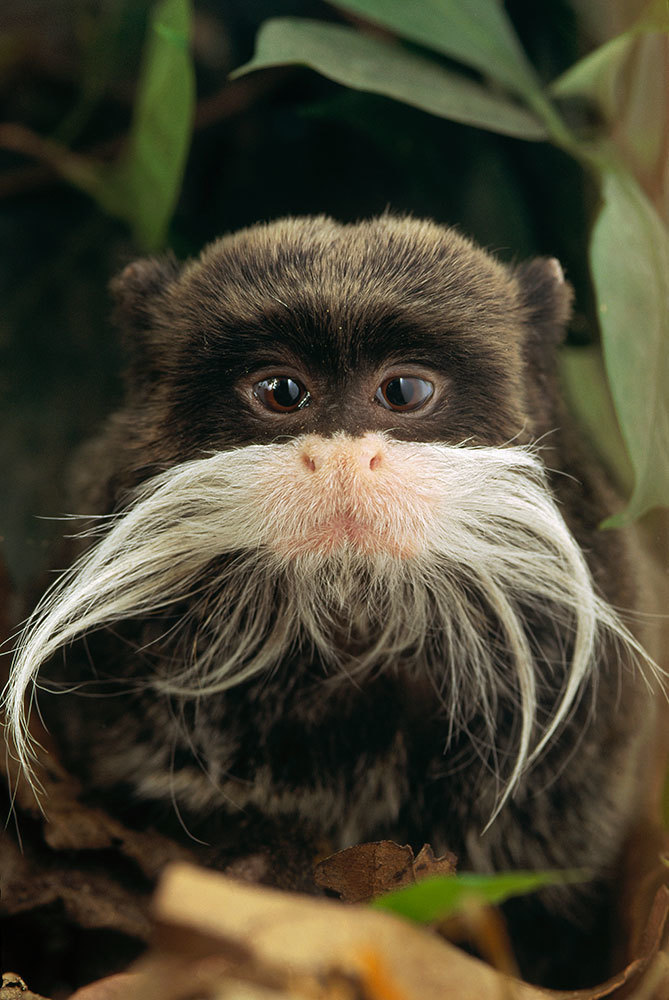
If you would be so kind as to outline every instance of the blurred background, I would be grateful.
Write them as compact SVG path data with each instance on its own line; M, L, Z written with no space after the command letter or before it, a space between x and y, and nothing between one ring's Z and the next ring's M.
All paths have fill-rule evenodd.
M146 251L132 226L105 211L98 200L66 180L56 160L62 148L98 161L114 161L129 131L151 4L146 0L3 0L0 10L0 526L2 552L12 580L21 588L49 563L52 543L64 528L49 516L72 512L67 500L68 466L77 443L95 431L120 398L122 361L116 333L109 321L108 281L125 263ZM597 337L586 250L587 234L597 203L597 189L573 158L548 143L526 141L451 122L381 96L350 90L304 67L283 66L228 80L231 71L251 59L258 28L267 17L294 15L350 25L356 20L340 8L317 0L194 0L191 41L197 88L193 135L180 190L165 241L181 258L198 253L206 242L229 230L288 214L325 213L349 221L391 209L455 224L506 260L544 254L558 256L576 290L576 309L569 337L573 345L586 344ZM629 25L643 5L629 0L508 0L505 7L542 82L553 80L580 57ZM569 114L581 131L596 127L591 108L574 103Z

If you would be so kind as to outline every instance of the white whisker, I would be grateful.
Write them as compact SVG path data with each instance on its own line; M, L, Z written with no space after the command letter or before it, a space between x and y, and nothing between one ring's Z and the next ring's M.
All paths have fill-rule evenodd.
M596 592L587 564L550 494L536 450L528 447L483 448L385 441L387 461L409 464L416 500L409 499L397 518L366 495L360 502L360 516L377 525L385 546L361 547L348 540L326 552L309 543L323 521L323 500L294 499L284 469L297 461L300 439L283 444L253 445L191 461L156 476L137 491L126 511L85 529L92 546L48 590L21 634L10 681L3 696L16 755L29 775L35 750L28 728L29 703L40 667L76 639L125 619L172 613L163 633L140 649L169 644L179 655L155 660L152 674L135 680L162 694L197 700L274 671L295 649L314 650L336 683L360 683L385 671L427 676L442 708L444 748L478 716L484 724L474 751L493 763L500 788L492 820L532 765L566 724L584 692L595 685L598 658L604 646L619 657L619 667L640 666L649 684L659 671L613 609ZM514 706L514 734L496 732L500 703ZM407 552L406 511L411 510L413 550ZM503 775L499 758L514 759ZM268 478L268 462L279 471ZM295 551L286 540L300 541Z

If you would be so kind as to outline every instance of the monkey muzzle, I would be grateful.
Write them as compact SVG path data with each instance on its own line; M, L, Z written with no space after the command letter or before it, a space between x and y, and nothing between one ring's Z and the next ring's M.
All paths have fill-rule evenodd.
M383 553L402 558L414 556L425 548L438 503L435 480L430 475L421 452L410 445L399 445L378 434L369 433L355 438L340 433L330 438L312 435L299 439L284 450L268 453L262 480L252 492L251 502L255 505L262 534L269 548L285 559L307 554L326 556L347 549L360 553Z

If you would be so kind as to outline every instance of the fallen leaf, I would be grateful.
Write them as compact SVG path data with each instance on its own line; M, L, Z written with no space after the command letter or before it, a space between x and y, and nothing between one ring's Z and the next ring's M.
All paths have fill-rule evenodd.
M45 1000L47 999L29 990L24 980L19 976L12 972L6 972L2 974L0 985L0 1000Z
M155 952L141 964L145 978L138 992L129 993L126 1000L186 1000L193 995L196 981L204 998L236 997L232 986L236 981L276 987L276 997L355 1000L502 1000L538 1000L553 994L506 977L425 930L410 926L393 916L361 907L239 884L219 874L176 863L166 869L153 904L157 927ZM206 986L203 971L207 955L224 959ZM332 984L338 984L339 993L332 993Z
M342 850L319 862L314 868L314 882L320 887L338 893L343 901L351 903L366 902L385 892L412 884L423 878L434 875L451 875L455 873L456 858L451 853L436 859L430 845L424 845L416 858L410 845L401 846L391 841L377 841L358 845Z
M435 857L432 847L428 844L424 844L415 859L413 866L413 870L416 881L422 878L435 875L448 876L456 873L457 859L455 855L449 852L445 855L439 857Z

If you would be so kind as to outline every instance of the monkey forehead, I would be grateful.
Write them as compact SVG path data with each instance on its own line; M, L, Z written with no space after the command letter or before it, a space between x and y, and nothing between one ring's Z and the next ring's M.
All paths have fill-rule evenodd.
M344 226L324 216L286 219L240 231L211 245L198 260L187 267L170 292L169 308L197 339L235 349L242 334L262 352L277 341L299 356L312 354L316 345L325 364L356 363L361 356L396 353L399 339L403 348L438 359L440 349L453 350L455 346L508 356L520 339L522 312L514 278L504 266L454 230L430 222L389 216Z

